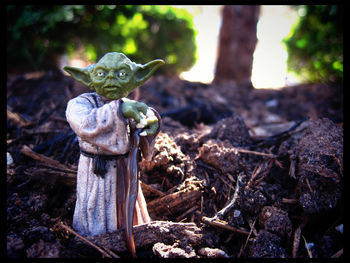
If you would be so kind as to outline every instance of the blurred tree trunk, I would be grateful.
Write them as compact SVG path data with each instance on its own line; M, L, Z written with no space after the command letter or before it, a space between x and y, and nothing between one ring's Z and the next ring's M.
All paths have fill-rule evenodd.
M222 14L222 25L220 30L218 56L214 81L219 82L227 80L233 80L238 84L250 82L252 67L253 55L257 41L256 31L260 10L260 6L246 5L229 5L223 7Z

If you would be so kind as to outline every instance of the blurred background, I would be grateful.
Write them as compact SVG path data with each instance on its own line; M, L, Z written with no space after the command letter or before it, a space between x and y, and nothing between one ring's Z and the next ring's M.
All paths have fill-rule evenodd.
M84 67L99 60L105 53L113 51L123 52L131 59L139 63L144 63L156 58L163 58L167 64L158 70L157 74L172 76L176 75L186 80L207 83L229 80L239 83L250 81L255 88L278 88L302 82L343 82L343 8L337 5L255 6L199 6L113 5L83 5L23 6L7 5L7 72L26 72L56 70L65 65Z

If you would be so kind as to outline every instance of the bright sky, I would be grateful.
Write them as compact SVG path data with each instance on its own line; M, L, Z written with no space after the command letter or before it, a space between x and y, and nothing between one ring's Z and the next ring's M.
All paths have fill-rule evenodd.
M288 55L282 43L282 39L289 34L292 25L295 23L297 16L296 12L291 9L287 6L262 6L260 12L260 18L257 27L257 31L258 43L254 55L252 75L252 83L255 88L277 88L298 82L289 74L287 74L287 67L286 62ZM181 73L181 77L190 81L199 81L209 83L214 79L215 67L217 52L218 36L221 24L221 6L175 6L185 8L194 15L194 22L195 28L198 32L196 37L198 52L198 59L196 63L190 71Z

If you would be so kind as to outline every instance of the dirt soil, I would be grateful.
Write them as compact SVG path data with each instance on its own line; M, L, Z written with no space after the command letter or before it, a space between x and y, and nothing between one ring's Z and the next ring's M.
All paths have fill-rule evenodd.
M151 217L155 224L134 229L138 257L157 258L179 257L190 258L242 258L259 257L316 258L343 257L344 238L343 233L343 92L342 87L322 84L305 84L277 90L255 90L248 84L239 86L234 83L210 84L184 81L174 77L159 76L152 78L129 97L144 102L158 110L163 120L162 130L157 138L152 162L140 161L142 187ZM95 242L95 247L89 245L67 229L72 229L72 220L76 197L75 180L79 150L77 139L65 119L65 110L68 100L90 90L69 77L57 72L38 72L23 74L8 74L7 84L7 256L11 258L64 257L105 257L109 242L106 236L88 239ZM109 255L131 257L124 245L117 246L111 245ZM154 229L153 237L147 239L148 229Z

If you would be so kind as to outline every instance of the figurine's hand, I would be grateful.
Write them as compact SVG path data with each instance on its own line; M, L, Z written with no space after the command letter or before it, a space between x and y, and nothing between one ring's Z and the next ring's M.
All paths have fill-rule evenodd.
M154 135L156 132L159 126L158 120L156 116L154 114L152 110L148 110L146 115L146 119L147 123L144 127L148 127L147 128L143 130L140 134L142 136L150 135Z
M123 114L125 118L132 118L137 122L135 123L140 123L142 116L140 113L141 112L144 114L146 114L148 109L148 107L145 103L129 100L125 101L124 101L121 106L122 114Z
M131 100L127 100L122 103L121 108L123 114L125 118L131 118L135 120L137 124L136 125L137 128L146 128L139 134L142 136L152 135L155 134L159 126L158 120L154 113L151 109L149 109L147 105L141 102L133 101Z

